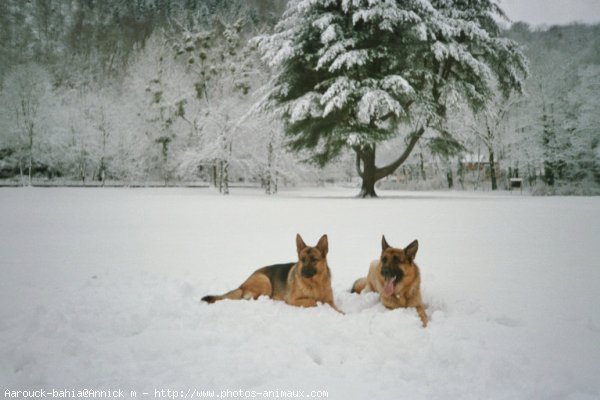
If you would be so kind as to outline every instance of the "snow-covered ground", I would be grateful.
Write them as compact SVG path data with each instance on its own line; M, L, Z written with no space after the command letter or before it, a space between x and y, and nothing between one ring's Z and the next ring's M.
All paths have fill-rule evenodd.
M247 189L235 190L226 198L208 189L117 189L16 188L0 190L0 390L109 389L138 390L138 398L154 398L155 389L176 390L179 397L190 389L238 392L238 399L252 391L281 390L327 391L330 399L598 399L600 388L600 198L570 197L537 198L513 194L380 192L382 198L370 200L353 199L356 190L336 189L287 191L271 198ZM220 293L238 286L256 267L295 260L295 233L299 232L310 246L324 233L328 233L335 302L347 315L338 314L326 306L309 309L296 308L264 298L254 301L225 301L211 306L198 302L202 295ZM366 273L370 260L379 256L382 233L392 245L404 245L419 238L418 260L422 273L422 290L432 323L424 330L414 310L385 310L374 295L360 296L347 292L353 281Z

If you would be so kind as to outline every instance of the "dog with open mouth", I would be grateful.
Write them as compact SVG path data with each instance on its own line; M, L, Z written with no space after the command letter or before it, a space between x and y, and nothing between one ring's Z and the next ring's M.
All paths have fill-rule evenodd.
M353 285L351 293L376 292L380 294L380 300L384 306L390 309L413 307L415 308L422 322L423 327L427 327L428 319L420 292L420 271L414 261L418 248L418 241L414 240L405 249L391 247L383 235L382 240L382 250L380 258L371 262L367 277L359 278Z

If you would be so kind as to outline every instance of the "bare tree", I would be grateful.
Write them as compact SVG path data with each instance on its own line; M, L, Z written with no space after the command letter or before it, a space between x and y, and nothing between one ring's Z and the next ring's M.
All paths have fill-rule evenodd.
M12 71L7 80L10 84L5 88L14 100L14 115L18 136L18 144L17 146L20 177L22 185L32 185L32 177L35 161L35 148L39 133L38 124L39 115L38 115L41 99L47 91L48 77L45 71L37 65L33 64L28 64ZM25 174L27 177L27 182L25 179Z

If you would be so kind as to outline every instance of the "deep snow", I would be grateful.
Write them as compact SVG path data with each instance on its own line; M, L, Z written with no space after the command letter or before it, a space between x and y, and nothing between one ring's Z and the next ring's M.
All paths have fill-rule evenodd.
M394 398L419 399L593 399L600 397L600 241L600 198L572 197L535 198L516 194L381 192L382 198L370 200L353 199L356 190L336 189L286 191L271 197L244 188L225 198L208 189L130 189L0 188L0 390L111 388L153 393L154 389L327 390L331 399ZM210 306L199 302L200 297L234 288L259 266L295 260L295 233L299 232L310 246L324 233L328 234L335 300L344 317L326 306L310 309L295 308L264 298L254 301L226 301ZM417 237L420 244L417 260L422 272L422 290L432 323L424 330L414 310L386 311L372 294L360 296L347 292L353 281L366 273L370 260L379 256L381 233L394 245L405 245Z

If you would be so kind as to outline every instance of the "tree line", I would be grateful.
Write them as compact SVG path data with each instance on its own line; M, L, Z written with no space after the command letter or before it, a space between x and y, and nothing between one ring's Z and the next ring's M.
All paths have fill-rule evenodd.
M461 3L430 1L432 8L422 8L423 1L390 9L390 2L221 1L217 0L95 1L71 0L29 1L6 0L0 6L0 178L27 184L36 179L73 180L82 182L159 182L166 185L202 181L211 183L227 194L231 182L252 183L273 194L279 185L303 182L361 182L363 196L375 196L375 184L393 187L506 187L509 178L519 178L537 191L547 193L594 193L600 185L599 115L600 59L599 26L574 25L536 30L520 22L505 30L490 15L503 13L493 2L479 2L476 10Z

